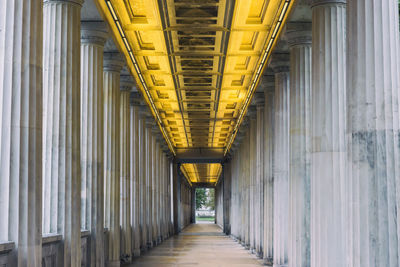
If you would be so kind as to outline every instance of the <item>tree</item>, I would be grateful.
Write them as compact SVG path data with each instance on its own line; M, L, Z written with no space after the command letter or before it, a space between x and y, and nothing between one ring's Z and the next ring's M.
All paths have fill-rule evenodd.
M208 189L207 192L207 201L205 205L211 210L215 210L215 189L211 188L213 189Z
M200 209L201 207L206 205L207 198L206 189L204 188L196 188L196 210Z

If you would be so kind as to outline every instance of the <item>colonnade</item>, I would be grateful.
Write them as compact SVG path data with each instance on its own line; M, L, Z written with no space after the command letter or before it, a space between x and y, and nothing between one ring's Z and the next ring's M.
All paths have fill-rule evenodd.
M256 112L249 111L233 146L230 167L231 175L223 179L231 181L230 227L232 237L263 259L267 266L398 266L400 262L400 200L399 187L400 183L399 108L399 30L397 1L357 0L353 1L337 0L332 1L314 0L312 4L312 22L288 23L282 39L287 45L280 43L271 58L269 66L260 85L264 100L263 105L258 91L252 104Z
M0 118L0 212L0 266L120 266L121 262L129 262L142 252L160 243L174 233L172 213L172 161L167 147L151 114L137 92L133 80L125 66L125 58L114 48L104 49L105 43L111 41L105 22L81 22L80 13L82 0L45 0L19 1L13 0L0 3L1 15L0 30Z

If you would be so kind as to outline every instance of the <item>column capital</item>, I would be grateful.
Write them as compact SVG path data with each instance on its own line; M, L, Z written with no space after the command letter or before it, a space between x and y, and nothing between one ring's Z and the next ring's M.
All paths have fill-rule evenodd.
M142 103L142 100L139 105L139 117L145 120L146 122L147 118L148 116L149 118L149 113L148 109L146 105Z
M139 92L131 92L130 95L130 104L133 106L140 106L141 102L141 96Z
M271 57L270 67L271 67L275 74L276 73L289 72L290 66L290 57L289 53L273 53Z
M257 109L264 107L264 93L262 92L256 92L253 97L253 100L255 105Z
M82 22L81 23L81 43L98 44L96 45L104 46L105 43L109 36L109 35L106 24L102 21L84 21Z
M84 0L44 0L43 4L51 3L60 2L58 3L63 3L76 4L82 6L84 2Z
M336 4L346 4L347 2L347 0L312 0L311 7L314 7L319 5Z
M133 91L133 88L135 88L135 82L132 76L130 75L120 75L120 90L123 91Z
M270 74L269 74L262 76L262 81L261 79L260 85L264 92L264 94L266 94L272 92L272 94L275 90L275 77L272 73Z
M122 69L125 63L125 62L124 58L122 54L118 52L105 52L104 55L104 61L103 65L104 67L104 71L109 71L120 72Z
M311 45L312 41L312 23L310 22L299 22L293 23L293 22L287 24L286 32L286 36L288 41L289 46L291 47L299 45Z
M156 125L153 117L152 114L146 114L145 118L146 120L145 124L146 128L149 128L151 130L153 127L154 126Z
M248 108L248 110L246 116L250 119L255 119L256 117L256 107L252 102L251 104Z

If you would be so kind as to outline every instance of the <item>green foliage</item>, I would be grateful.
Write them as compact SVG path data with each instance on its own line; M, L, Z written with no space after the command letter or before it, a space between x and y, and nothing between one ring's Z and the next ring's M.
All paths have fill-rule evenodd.
M196 210L200 209L201 207L206 205L207 199L206 189L204 188L196 188Z
M214 189L204 188L196 188L196 210L203 208L206 208L211 210L215 210L215 191Z
M207 199L206 206L210 208L211 210L215 210L215 189L208 189L207 192Z

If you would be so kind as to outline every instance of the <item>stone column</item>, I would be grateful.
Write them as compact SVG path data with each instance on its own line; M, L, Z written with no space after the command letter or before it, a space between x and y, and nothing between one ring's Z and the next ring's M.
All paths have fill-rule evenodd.
M312 10L312 33L313 37L312 48L312 93L311 97L312 109L312 147L311 200L311 266L345 266L345 247L344 236L345 230L344 215L344 195L346 175L345 164L345 157L346 153L345 142L346 107L345 96L346 88L345 84L346 74L345 49L345 1L337 0L324 1L320 0L314 0Z
M80 15L82 0L44 0L44 35L43 60L44 124L44 146L45 146L43 175L44 179L44 212L43 220L45 233L57 233L62 234L64 239L60 248L63 257L58 257L59 265L68 266L81 266L81 232L80 207L81 179L80 104Z
M121 253L123 262L131 262L131 254L132 250L131 245L132 241L131 239L132 235L131 228L131 189L130 162L130 153L129 149L130 145L130 92L134 85L132 76L128 75L120 75L120 111L119 115L120 125L120 186L121 224L121 235L122 244Z
M348 46L347 61L348 65L347 92L347 119L348 125L347 130L349 175L346 187L349 204L349 216L348 255L349 261L346 266L366 266L371 267L386 266L390 267L399 266L400 262L400 137L399 125L400 121L399 106L400 97L399 82L399 34L398 1L390 0L375 1L369 0L352 0L347 3Z
M288 248L289 266L298 267L310 267L310 218L311 210L310 203L311 189L310 185L311 169L310 163L311 159L311 86L311 23L292 23L287 26L287 34L290 51L290 122L289 130L290 134L290 166L289 189L289 229Z
M130 162L131 178L132 198L131 202L132 208L132 252L133 257L140 256L140 185L139 181L140 177L140 166L139 133L139 111L140 97L137 92L131 93L130 120L130 128L131 126L130 134Z
M0 2L0 144L0 241L14 241L16 249L12 253L9 266L41 266L42 250L42 114L42 61L43 41L42 37L43 29L43 0L35 0L25 2L14 0L9 0Z
M274 201L274 138L274 117L275 119L274 106L275 82L274 75L267 75L263 77L261 85L263 87L265 100L264 101L264 153L263 152L264 158L264 196L263 237L263 261L265 265L272 266L273 262L273 243Z
M152 164L152 158L153 154L152 147L151 123L151 119L150 115L146 116L145 141L145 148L146 152L145 157L146 157L145 172L145 177L146 181L145 186L145 193L146 191L145 198L145 221L147 233L146 238L146 249L152 248L152 230L151 217L152 219L151 212L151 202L152 196L151 192L152 172L153 167Z
M288 263L288 229L289 199L289 186L288 182L289 178L289 132L290 116L289 99L290 95L289 70L289 54L274 54L272 59L271 64L275 73L275 98L274 102L275 118L275 130L274 134L275 138L274 159L274 235L273 239L274 245L273 266L286 266Z
M257 193L256 186L256 144L257 146L256 140L257 136L256 135L257 126L256 115L256 107L253 105L249 107L248 116L250 117L249 144L249 154L250 152L248 165L249 177L249 193L248 197L249 201L249 245L252 253L255 253L255 241L256 227L257 213L256 215L257 207L257 202L256 197Z
M106 25L102 22L83 22L81 32L81 157L82 167L81 194L82 198L81 207L81 225L83 229L87 229L91 231L90 243L89 247L90 251L90 260L91 266L105 266L104 251L104 147L104 108L103 85L103 52L104 46L107 36Z
M261 91L260 93L257 92L255 96L256 112L256 146L255 150L256 156L256 173L255 186L256 196L255 201L256 211L255 234L256 253L258 257L262 258L263 241L263 221L264 181L264 163L263 159L264 153L264 95Z
M120 72L124 63L122 55L117 52L106 52L104 55L104 113L105 145L104 149L105 160L104 158L105 168L105 226L109 231L109 261L108 266L120 266L120 120Z
M141 241L140 243L141 251L147 251L147 238L146 215L146 164L148 151L146 145L145 122L146 124L146 107L141 104L139 111L139 154L140 152L139 161L139 187L140 193L139 191L140 203L140 218L139 222L140 222Z

